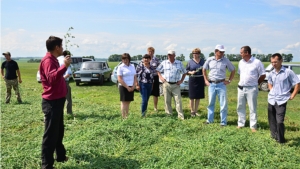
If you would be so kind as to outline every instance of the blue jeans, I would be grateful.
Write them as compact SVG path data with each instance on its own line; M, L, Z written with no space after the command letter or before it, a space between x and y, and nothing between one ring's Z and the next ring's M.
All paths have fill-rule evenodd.
M213 123L214 121L214 109L215 107L216 97L218 94L218 98L220 103L220 113L221 125L227 125L227 117L228 109L227 96L227 92L226 86L223 82L216 84L211 82L208 90L209 98L209 104L207 108L208 112L208 117L207 122L209 123Z
M148 104L148 101L151 94L152 88L152 83L145 83L139 82L140 89L140 93L142 98L142 103L141 108L142 112L142 116L145 116Z

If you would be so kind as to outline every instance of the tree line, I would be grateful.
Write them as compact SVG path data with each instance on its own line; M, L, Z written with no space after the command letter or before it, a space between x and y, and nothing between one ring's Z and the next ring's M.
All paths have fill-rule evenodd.
M264 62L269 62L272 55L273 54L253 54L251 55ZM225 58L226 57L231 61L239 61L242 59L240 54L225 54ZM121 60L121 54L114 54L109 56L108 61L113 62L120 62ZM286 54L282 53L283 61L286 62L291 62L293 59L293 55L291 54ZM135 55L137 56L132 56L131 59L132 61L136 60L140 60L142 59L142 55ZM154 55L160 60L165 60L167 59L167 55ZM185 61L185 56L182 54L178 55L180 56L176 56L176 59L181 61ZM200 55L200 58L206 60L206 58L202 52ZM211 52L208 57L214 56L215 55L214 52ZM193 58L193 54L191 53L190 52L189 58L191 59Z

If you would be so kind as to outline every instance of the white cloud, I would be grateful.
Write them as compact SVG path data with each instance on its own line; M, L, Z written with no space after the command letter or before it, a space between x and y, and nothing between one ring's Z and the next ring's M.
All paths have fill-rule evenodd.
M293 21L294 26L295 25L299 25L298 24L300 25L300 19L297 19Z
M300 1L298 0L272 0L268 2L272 3L274 6L274 4L285 5L289 6L300 7Z
M177 53L179 52L176 52L176 48L177 44L173 44L175 43L171 44L165 48L166 51L173 50Z
M298 62L300 61L300 42L295 42L297 43L287 45L285 48L279 50L278 52L280 53L291 54L289 53L293 54L293 61Z
M234 54L240 53L239 52L236 47L232 47L234 48L231 48L230 52ZM229 53L228 51L227 53Z
M251 53L256 54L264 54L262 50L257 48L252 48L251 51Z

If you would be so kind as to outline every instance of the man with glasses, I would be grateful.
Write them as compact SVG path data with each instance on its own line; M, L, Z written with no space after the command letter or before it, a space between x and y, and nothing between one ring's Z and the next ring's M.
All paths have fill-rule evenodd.
M186 75L186 70L183 66L182 62L178 60L175 60L175 51L170 50L169 52L168 50L168 60L163 61L157 68L157 72L160 79L163 83L163 88L165 103L165 111L167 115L172 115L172 108L171 104L172 98L173 96L175 100L176 110L178 114L178 118L184 120L184 114L182 109L181 94L180 85L183 81Z
M203 66L203 75L205 82L206 85L208 86L209 104L207 108L208 112L208 118L205 124L209 124L214 122L214 111L216 99L217 94L220 104L220 116L221 120L220 125L222 126L226 126L227 124L227 115L228 111L227 94L226 85L230 84L232 80L234 77L235 72L235 68L231 62L225 56L224 58L225 49L223 45L216 45L215 50L215 56L209 57L206 61ZM227 69L231 72L228 80L226 80L226 69ZM207 74L207 70L209 70L209 73L207 77Z
M238 90L237 108L238 120L238 124L237 128L242 128L245 126L246 118L246 101L248 105L250 113L250 128L252 132L256 132L257 130L257 104L258 88L258 84L260 84L265 78L265 71L264 66L261 61L252 56L251 55L251 48L248 46L243 46L240 51L241 56L242 58L239 62L238 68L238 72L240 75L240 81L239 81L237 90Z

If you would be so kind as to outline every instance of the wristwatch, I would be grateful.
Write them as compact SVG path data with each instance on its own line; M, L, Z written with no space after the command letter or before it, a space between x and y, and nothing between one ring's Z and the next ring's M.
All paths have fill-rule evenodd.
M229 83L231 83L231 80L228 80Z

